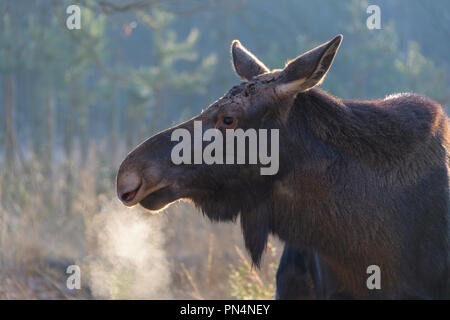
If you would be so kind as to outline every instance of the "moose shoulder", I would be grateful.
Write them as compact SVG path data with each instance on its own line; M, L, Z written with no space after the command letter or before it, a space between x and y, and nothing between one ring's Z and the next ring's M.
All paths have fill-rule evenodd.
M244 80L195 118L150 137L129 154L120 167L117 177L117 195L128 206L139 204L150 210L158 210L179 199L189 199L211 219L217 221L240 219L246 246L255 265L259 264L269 234L275 234L287 244L277 276L277 298L445 298L449 296L449 188L450 138L448 118L439 104L423 96L412 94L401 94L374 101L341 100L315 87L326 77L342 40L340 35L288 62L283 69L271 71L236 40L232 44L233 64L238 75ZM261 164L173 164L170 153L175 144L171 138L173 131L180 128L193 132L195 121L200 121L204 129L215 129L221 132L238 129L276 129L279 134L279 169L276 175L260 175ZM377 265L381 273L381 289L370 290L367 285L367 267Z

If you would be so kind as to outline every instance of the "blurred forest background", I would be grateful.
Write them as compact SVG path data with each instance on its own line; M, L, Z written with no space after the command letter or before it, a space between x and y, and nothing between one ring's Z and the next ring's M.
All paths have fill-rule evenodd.
M189 204L178 203L158 217L131 211L116 203L114 181L118 166L127 153L141 141L160 130L195 115L240 81L232 70L229 49L232 39L238 39L271 68L283 67L284 62L340 33L344 35L343 44L322 87L338 97L364 99L381 98L392 93L412 91L427 95L447 107L450 100L450 3L446 0L384 0L309 1L303 0L261 1L255 0L87 0L83 1L29 0L25 1L1 0L0 5L0 299L91 298L273 298L275 273L282 246L274 238L270 243L260 271L252 269L242 244L239 226L231 224L213 225ZM65 268L71 264L81 265L82 290L67 290ZM72 4L81 6L81 30L67 30L66 25L66 7ZM368 4L380 5L381 11L381 30L369 30L366 26Z

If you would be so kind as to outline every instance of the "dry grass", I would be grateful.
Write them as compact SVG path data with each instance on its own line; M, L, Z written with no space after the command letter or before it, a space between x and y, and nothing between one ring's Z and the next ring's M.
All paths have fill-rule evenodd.
M99 267L100 257L109 258L97 253L99 249L104 247L109 238L99 237L109 224L108 212L101 211L115 198L114 185L115 171L126 150L123 146L116 151L116 155L107 154L104 144L96 144L95 148L90 148L87 157L83 162L79 153L74 154L71 162L63 161L52 165L51 176L36 158L27 158L25 169L0 170L0 299L76 299L103 298L165 298L186 299L273 298L275 266L280 255L280 244L272 240L260 270L253 270L243 247L241 231L238 224L213 224L188 203L177 202L157 217L144 217L136 223L152 224L147 238L138 241L149 241L135 255L148 257L143 266L152 269L147 272L131 270L126 265L135 261L121 259L122 269L115 268L124 274L114 275L116 282L110 285L109 277L93 279L92 268L99 268L97 274L104 271ZM66 266L77 263L82 269L82 290L68 290L65 285L67 277ZM161 285L160 275L167 272L168 280L164 284L166 294L156 295L137 287ZM92 287L102 281L102 286L116 286L117 291L100 291ZM162 240L155 244L152 238L157 233ZM129 239L125 231L123 239L132 243L134 239ZM92 258L97 257L94 264Z

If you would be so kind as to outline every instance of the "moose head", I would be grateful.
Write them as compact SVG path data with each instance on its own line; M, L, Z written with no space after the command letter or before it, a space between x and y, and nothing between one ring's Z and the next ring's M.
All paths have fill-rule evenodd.
M307 52L288 62L283 69L270 70L237 40L232 42L231 51L235 72L244 80L196 117L159 133L149 138L133 150L122 163L117 175L117 195L127 207L139 204L149 210L158 210L179 199L189 199L210 218L217 221L235 220L240 214L246 245L250 251L254 262L258 263L269 233L274 231L270 222L273 218L274 189L280 190L297 163L307 156L307 152L301 152L308 147L306 128L299 126L298 117L293 110L302 106L296 100L322 82L330 68L343 37L339 35L331 40ZM248 143L229 149L225 146L236 136L227 136L226 132L241 130L245 132L266 130L271 132L269 142L259 137L256 147L251 145L250 134L246 136ZM223 153L224 158L236 158L239 147L244 148L244 161L203 161L194 154L197 149L208 148L208 140L224 145L210 154ZM252 154L259 154L263 144L271 147L272 154L263 161L251 161ZM179 141L185 134L194 136L194 140L188 140L186 149L179 151ZM211 129L212 135L195 137L197 124L202 126L203 131ZM183 163L173 161L174 153L182 159L188 159ZM267 161L271 158L274 162L267 169ZM274 138L279 140L279 148L272 148L277 142ZM295 192L287 187L286 193ZM248 231L257 228L258 232Z

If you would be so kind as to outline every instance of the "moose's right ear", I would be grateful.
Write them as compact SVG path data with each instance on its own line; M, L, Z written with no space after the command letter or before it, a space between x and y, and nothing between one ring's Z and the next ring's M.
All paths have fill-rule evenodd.
M277 86L276 91L281 95L294 95L299 92L305 91L310 89L322 82L331 66L335 56L344 36L338 34L335 38L309 51L289 62L281 72L277 81Z
M237 74L245 81L249 80L255 76L268 72L270 70L257 58L240 43L239 40L234 40L231 46L231 50L234 68Z

